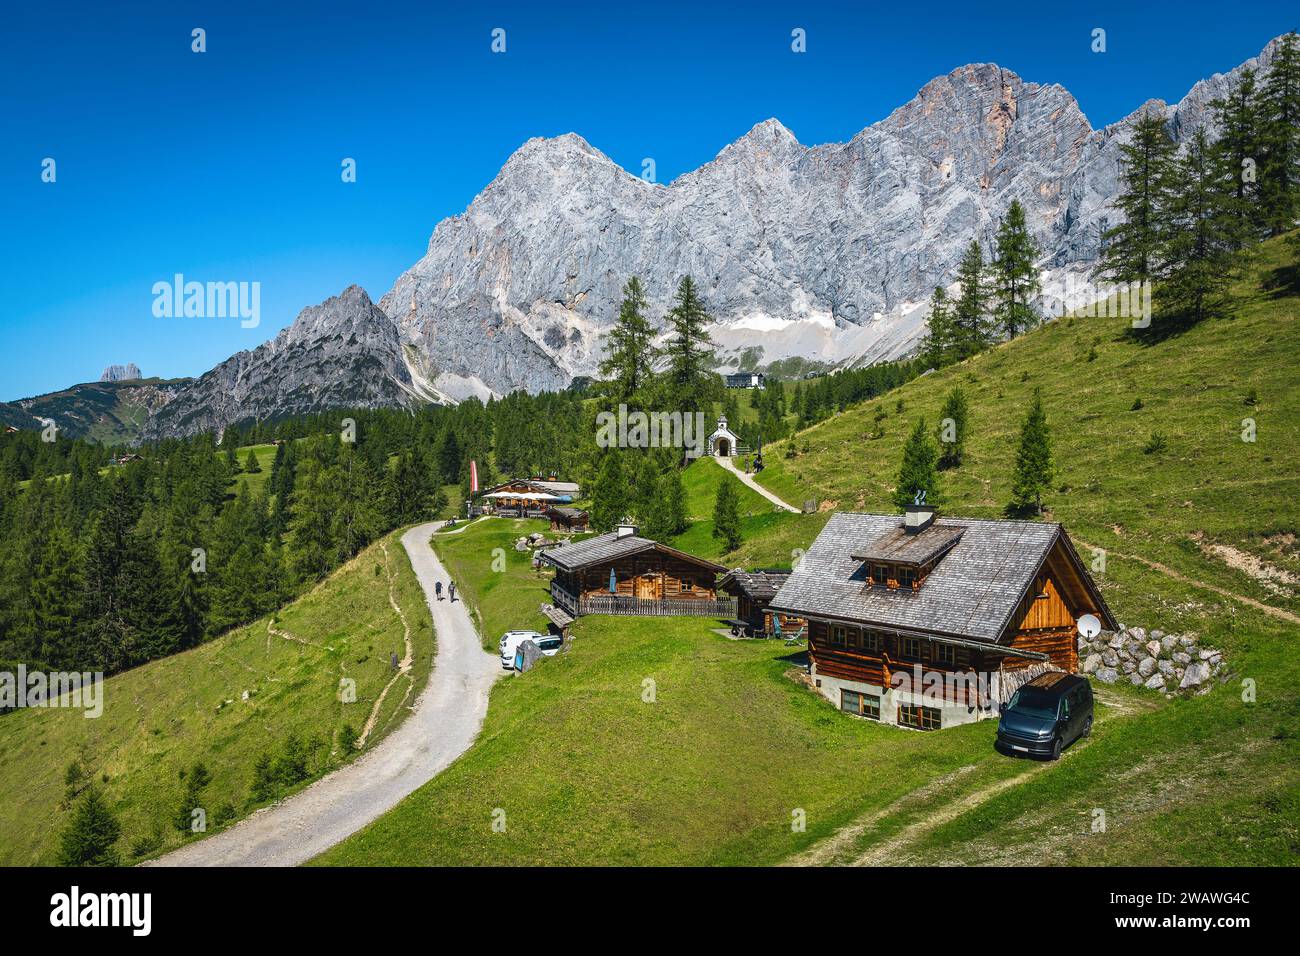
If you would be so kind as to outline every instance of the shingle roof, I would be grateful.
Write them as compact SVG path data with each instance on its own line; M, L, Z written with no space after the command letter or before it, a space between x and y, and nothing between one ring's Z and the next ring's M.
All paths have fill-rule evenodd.
M1061 531L1059 524L1004 520L937 518L931 529L961 529L965 531L916 591L868 586L862 561L852 556L872 553L901 527L900 515L835 513L770 604L773 608L802 615L825 616L882 626L940 633L995 643Z
M900 525L888 533L872 540L866 547L852 555L855 560L899 563L919 566L924 564L954 544L965 532L965 527L933 524L919 532L910 533Z
M763 571L747 572L735 570L725 576L719 583L719 588L725 590L732 584L742 593L752 598L767 599L772 598L790 575L789 571Z
M543 552L542 560L566 571L573 571L630 556L648 550L659 550L720 572L726 570L722 566L637 535L618 537L615 531Z

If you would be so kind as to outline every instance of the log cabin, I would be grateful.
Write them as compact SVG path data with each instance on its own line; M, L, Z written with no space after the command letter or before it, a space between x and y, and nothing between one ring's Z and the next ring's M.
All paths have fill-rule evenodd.
M1007 701L1018 686L1047 670L1078 671L1076 620L1085 613L1095 615L1108 630L1118 626L1060 523L937 517L934 507L909 506L905 515L835 513L770 603L772 611L807 617L809 669L815 688L843 711L885 723L921 729L936 729L996 716L998 704Z
M620 525L615 531L543 551L539 560L557 569L550 588L554 607L573 617L591 613L634 615L680 615L734 618L735 599L718 595L716 581L726 568L639 535L633 525Z
M762 636L775 636L779 633L791 637L806 628L806 621L798 616L776 613L770 610L770 603L791 572L779 569L762 569L750 572L735 569L724 576L719 582L719 590L735 597L737 602L736 619L744 623L752 634Z
M484 512L501 516L545 518L548 509L557 505L567 505L579 497L580 487L577 483L537 477L514 479L487 489L479 494L478 499Z

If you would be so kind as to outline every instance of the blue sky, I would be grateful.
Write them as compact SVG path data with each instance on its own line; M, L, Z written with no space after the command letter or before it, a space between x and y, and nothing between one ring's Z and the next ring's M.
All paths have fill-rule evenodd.
M147 375L194 375L273 336L301 310L357 282L377 300L400 272L420 257L438 220L462 211L524 139L575 131L635 174L653 156L662 183L705 162L756 123L775 115L805 144L845 140L908 100L929 79L968 62L995 62L1031 81L1060 83L1075 95L1095 128L1122 118L1151 96L1176 101L1201 77L1233 67L1300 20L1292 3L1249 3L979 4L751 3L566 4L308 3L43 3L9 4L0 49L0 240L5 309L0 316L0 400L10 400L96 379L105 364L135 361ZM247 330L235 319L154 318L152 285L179 272L190 279L261 282L261 325ZM191 29L206 29L207 53L191 53ZM357 160L357 182L340 181L344 156ZM791 30L806 30L807 53L791 53ZM491 53L491 31L506 30L506 53ZM56 160L56 183L40 181L44 158ZM1107 51L1093 54L1091 32L1106 29Z

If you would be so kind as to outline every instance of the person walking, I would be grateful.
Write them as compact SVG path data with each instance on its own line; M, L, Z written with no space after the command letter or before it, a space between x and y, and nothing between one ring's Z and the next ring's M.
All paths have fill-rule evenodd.
M449 597L451 602L455 602L456 587L454 582L449 582Z
M442 594L443 586L441 580L435 582L435 589L437 600L442 601Z

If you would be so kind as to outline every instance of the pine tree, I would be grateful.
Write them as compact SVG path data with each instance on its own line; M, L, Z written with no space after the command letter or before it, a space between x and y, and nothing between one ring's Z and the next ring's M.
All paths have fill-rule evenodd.
M925 493L921 500L926 504L934 505L939 503L940 489L937 468L937 450L922 418L917 421L904 447L903 458L893 498L896 507L903 508L917 500L919 493Z
M957 350L957 335L954 323L952 305L943 287L935 287L930 300L930 311L928 319L928 332L920 348L920 354L929 367L937 369L951 363Z
M1121 146L1121 194L1114 201L1113 206L1124 215L1125 221L1109 229L1103 236L1103 244L1096 273L1117 282L1150 281L1162 277L1163 251L1169 236L1167 214L1176 147L1168 131L1163 113L1149 110L1133 121L1131 140Z
M1264 157L1260 172L1262 203L1266 213L1266 225L1269 235L1279 235L1295 227L1300 211L1300 49L1297 45L1297 34L1290 32L1282 37L1263 82L1260 95Z
M957 278L962 288L953 312L953 358L958 361L971 356L987 348L993 339L989 319L989 294L986 269L980 244L977 240L972 240L959 266Z
M685 491L680 468L672 467L667 470L661 480L662 494L664 502L665 526L670 537L685 532L689 524L686 513Z
M1032 401L1021 429L1013 479L1013 505L1022 510L1033 506L1039 515L1043 512L1042 501L1044 493L1049 490L1054 476L1054 468L1052 460L1050 431L1042 401L1041 389L1035 389Z
M729 475L725 475L717 490L713 515L713 524L712 535L722 541L725 553L735 551L742 542L740 525L739 502L736 479Z
M590 522L593 529L598 532L607 532L611 530L623 520L627 509L627 488L618 450L610 449L605 453L592 494L592 503L589 513Z
M651 377L658 351L654 345L654 332L646 316L647 302L639 277L633 276L624 287L624 296L616 322L609 332L606 341L606 357L600 366L600 375L611 380L614 401L632 404Z
M1252 68L1245 68L1227 97L1212 101L1211 106L1220 135L1213 147L1213 159L1222 182L1231 183L1231 213L1237 219L1238 247L1261 237L1265 229L1265 211L1261 203L1258 178L1260 173L1258 165L1264 156L1263 126L1256 73Z
M250 448L244 464L244 472L248 474L259 474L262 470L254 450Z
M998 230L995 251L991 266L995 319L1010 339L1036 324L1039 318L1029 301L1042 290L1036 263L1039 251L1027 227L1024 210L1018 200L1013 200Z
M713 395L709 377L716 378L712 371L713 355L710 349L713 343L707 331L710 319L699 296L692 278L688 274L679 284L674 305L668 315L671 332L664 351L668 359L668 383L674 408L684 413L702 410Z
M110 867L119 865L120 857L114 846L121 833L120 825L97 786L90 786L77 803L70 821L61 836L59 862L63 866L81 866Z
M1233 213L1231 184L1223 182L1221 170L1214 165L1206 133L1202 127L1193 134L1175 167L1174 178L1177 185L1169 204L1170 237L1165 246L1168 274L1157 292L1158 311L1161 315L1194 324L1208 317L1225 315L1231 310L1230 285L1235 276L1233 253L1239 244L1238 220Z
M968 426L969 406L964 390L958 384L948 393L940 415L938 438L940 452L938 463L940 468L950 468L959 466L962 462Z

